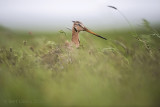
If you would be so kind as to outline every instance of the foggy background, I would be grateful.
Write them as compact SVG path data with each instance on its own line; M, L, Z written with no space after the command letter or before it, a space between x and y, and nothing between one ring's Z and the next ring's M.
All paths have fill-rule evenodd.
M156 24L160 22L160 0L0 0L0 25L14 29L38 30L53 30L66 29L66 27L72 28L72 20L77 20L82 22L85 26L94 30L95 29L107 29L123 27L127 27L128 25L127 23L121 15L115 10L108 7L106 6L111 5L112 5L118 8L128 19L133 25L138 26L142 23L142 19L144 18L148 20L152 24Z

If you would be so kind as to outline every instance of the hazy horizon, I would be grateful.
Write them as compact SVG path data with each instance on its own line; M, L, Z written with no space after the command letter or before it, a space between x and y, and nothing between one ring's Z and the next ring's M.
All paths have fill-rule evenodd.
M78 20L88 27L93 29L112 28L116 28L128 26L126 22L122 16L115 10L107 7L108 5L112 5L117 7L128 19L133 25L137 26L141 24L143 18L147 19L152 24L156 24L160 22L160 12L159 14L160 8L160 1L156 0L147 0L149 1L143 0L133 0L135 1L123 0L120 1L116 0L112 1L112 0L78 0L40 0L42 1L36 0L1 0L0 3L0 25L8 27L14 29L21 29L34 30L38 29L51 30L64 29L67 27L71 28L72 26L72 20Z

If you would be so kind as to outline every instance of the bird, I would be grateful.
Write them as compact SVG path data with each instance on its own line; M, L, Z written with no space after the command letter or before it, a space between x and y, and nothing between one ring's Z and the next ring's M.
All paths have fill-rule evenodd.
M106 38L99 35L91 31L86 27L81 23L83 22L77 21L71 21L73 22L72 33L72 43L75 44L76 47L78 48L80 45L79 32L81 31L85 31L92 34L105 40L108 40Z

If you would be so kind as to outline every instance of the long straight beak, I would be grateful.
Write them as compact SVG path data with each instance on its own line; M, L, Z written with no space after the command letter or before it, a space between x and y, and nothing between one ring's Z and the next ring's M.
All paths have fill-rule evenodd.
M92 34L105 40L108 40L106 38L99 35L91 31L86 28L85 31Z

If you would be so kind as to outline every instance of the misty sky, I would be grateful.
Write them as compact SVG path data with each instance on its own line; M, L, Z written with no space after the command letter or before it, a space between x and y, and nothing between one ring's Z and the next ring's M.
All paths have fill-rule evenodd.
M127 24L123 17L115 10L107 7L109 5L113 5L117 7L130 21L132 24L136 25L136 26L141 24L143 18L147 19L149 21L154 24L160 22L160 0L0 0L0 25L1 25L12 28L25 29L31 30L34 29L47 29L51 30L60 29L65 29L66 27L70 27L71 29L72 24L71 20L78 20L88 27L93 29L104 28L120 27L127 26Z

